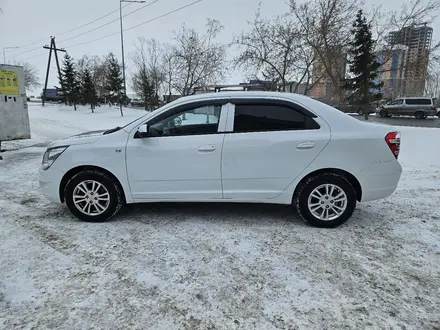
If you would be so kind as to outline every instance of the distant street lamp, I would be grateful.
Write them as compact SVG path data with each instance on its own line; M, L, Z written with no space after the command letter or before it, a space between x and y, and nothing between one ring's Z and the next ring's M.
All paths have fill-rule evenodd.
M3 48L3 52L4 64L8 64L6 62L6 54L5 50L8 49L17 49L21 47L15 46L13 47L5 47Z
M123 30L123 22L122 17L123 19L122 10L122 3L145 3L146 1L125 0L120 0L120 13L121 41L122 61L123 76L124 88L124 96L126 99L126 82L125 63L124 45Z

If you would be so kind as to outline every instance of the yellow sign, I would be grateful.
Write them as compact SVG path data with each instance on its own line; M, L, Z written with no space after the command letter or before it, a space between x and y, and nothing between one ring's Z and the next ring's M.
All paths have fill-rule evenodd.
M18 95L19 93L18 76L16 72L12 71L4 70L0 70L0 94L14 95Z

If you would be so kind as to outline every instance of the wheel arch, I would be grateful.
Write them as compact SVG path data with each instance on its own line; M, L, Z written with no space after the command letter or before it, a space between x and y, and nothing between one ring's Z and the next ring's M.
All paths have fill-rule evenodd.
M116 183L121 191L124 203L126 203L126 198L124 189L121 183L115 175L109 171L104 168L98 166L90 165L80 165L82 166L77 166L71 169L65 173L61 181L60 180L59 193L60 200L63 204L65 202L65 198L64 194L66 186L70 179L71 179L76 175L81 172L85 170L94 170L103 173L113 179Z
M360 202L362 199L362 188L360 183L356 177L352 174L347 171L341 169L335 168L326 168L322 169L316 170L308 174L302 178L295 188L293 196L294 199L298 191L304 182L306 182L310 177L321 174L326 173L338 174L342 176L348 180L353 187L355 191L356 195L356 200Z

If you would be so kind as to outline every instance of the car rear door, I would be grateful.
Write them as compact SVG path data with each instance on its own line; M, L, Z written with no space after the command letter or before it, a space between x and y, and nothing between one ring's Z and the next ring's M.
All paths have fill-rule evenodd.
M245 98L231 100L232 104L229 110L228 119L222 154L222 174L223 198L240 201L272 199L280 195L303 170L310 164L325 147L330 139L330 129L325 121L317 117L301 106L287 101L272 99L253 99Z

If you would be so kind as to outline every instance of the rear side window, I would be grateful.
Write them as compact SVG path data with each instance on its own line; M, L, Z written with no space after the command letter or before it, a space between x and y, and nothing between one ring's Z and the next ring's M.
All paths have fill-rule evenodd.
M250 132L279 131L298 130L319 129L320 127L313 119L292 108L281 105L274 104L270 105L246 104L239 104L235 106L234 132Z
M406 104L409 105L431 105L432 103L431 99L406 99Z

